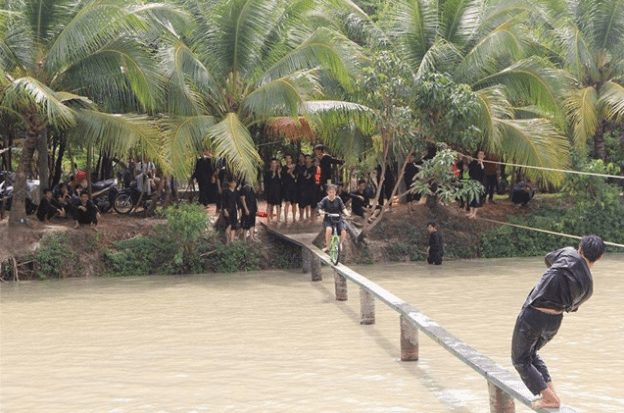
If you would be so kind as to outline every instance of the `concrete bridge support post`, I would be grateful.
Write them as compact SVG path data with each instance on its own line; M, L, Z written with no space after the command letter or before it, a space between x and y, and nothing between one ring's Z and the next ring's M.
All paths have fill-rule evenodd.
M513 398L503 391L493 383L488 382L488 386L490 402L490 413L515 413L515 406Z
M309 253L311 257L310 261L311 269L311 280L314 281L322 281L321 264L321 262L319 258L314 253L310 252Z
M311 271L311 266L312 254L310 250L308 248L302 247L302 262L303 260L302 271L304 273L310 273Z
M348 301L347 281L345 277L341 275L338 272L334 272L335 285L336 301Z
M375 300L373 295L369 291L362 287L360 287L360 301L361 319L360 324L364 325L368 325L375 324Z
M419 357L418 350L418 330L415 325L410 322L405 316L401 315L400 317L401 335L401 361L417 361Z

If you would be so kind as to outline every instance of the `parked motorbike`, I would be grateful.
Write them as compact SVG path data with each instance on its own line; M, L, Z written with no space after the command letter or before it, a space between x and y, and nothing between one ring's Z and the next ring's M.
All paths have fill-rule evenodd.
M143 184L143 192L139 188L139 181L149 184L146 174L143 180L133 180L130 185L119 192L114 199L112 205L113 209L119 214L128 214L138 207L140 206L145 210L149 209L152 201L150 196L148 194L147 188Z
M117 179L107 179L109 180L99 181L92 183L92 197L93 201L100 211L101 213L105 213L109 211L112 207L115 199L119 192L117 189Z
M16 173L3 171L0 174L2 181L0 184L0 201L5 203L4 210L11 211L15 174ZM28 215L32 214L36 211L40 201L39 192L39 180L27 180L26 185L27 192L26 199L26 212Z

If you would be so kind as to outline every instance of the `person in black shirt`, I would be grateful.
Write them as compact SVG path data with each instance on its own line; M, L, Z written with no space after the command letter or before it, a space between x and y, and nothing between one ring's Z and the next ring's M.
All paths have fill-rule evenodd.
M344 161L334 158L328 154L324 152L325 148L323 144L319 144L314 147L314 153L319 161L319 165L321 169L320 184L320 188L325 188L327 182L331 179L332 173L332 168L331 170L333 164L340 165L344 163Z
M305 155L305 164L300 170L298 177L298 182L300 182L301 194L299 200L300 220L309 219L307 220L312 220L311 212L312 206L316 202L315 197L316 194L315 177L316 168L313 164L311 155Z
M297 180L296 166L291 155L285 155L285 164L282 168L281 178L282 176L282 191L284 203L284 222L286 225L290 206L292 211L292 222L295 222L296 218L297 198L298 193Z
M532 403L532 408L556 408L560 406L560 401L554 390L547 367L537 352L555 336L561 324L564 312L574 312L593 294L593 282L590 269L603 255L605 248L604 240L594 235L589 235L582 238L577 249L570 247L563 248L547 254L545 258L547 269L527 297L517 318L512 338L511 355L513 364L525 384L534 395L543 396Z
M479 182L483 187L483 194L479 198L472 201L469 205L470 212L467 216L472 219L475 219L477 214L478 208L482 207L485 200L485 177L486 167L484 163L485 154L483 150L478 150L476 154L476 158L471 161L469 165L469 170L470 178Z
M77 229L80 227L80 224L85 224L95 229L98 223L99 211L93 202L89 198L89 192L85 190L80 193L80 200L78 204L75 209L75 217L74 215L75 224L74 228Z
M257 198L253 186L250 184L245 184L240 191L240 197L242 209L241 220L241 226L243 230L243 239L247 240L247 231L249 231L249 239L254 242L257 241L255 234L255 230L257 207Z
M415 178L417 173L419 172L419 168L415 161L415 156L412 152L408 156L408 160L404 172L403 179L406 189L406 193L405 200L409 205L413 200L417 201L420 199L420 195L412 192L410 190Z
M430 234L429 239L429 246L427 249L428 255L427 262L430 264L441 265L442 261L443 253L443 242L442 238L440 234L436 228L436 224L434 221L430 221L427 225L427 230Z
M36 212L37 218L41 221L48 221L55 216L65 217L65 211L59 203L55 200L53 196L53 192L49 187L44 190L44 196L41 200Z
M226 236L226 244L233 242L235 238L238 220L237 212L239 204L239 194L236 188L238 183L236 178L232 177L229 182L227 188L222 193L222 209L226 224L226 228L225 232Z
M366 192L366 181L362 179L358 181L358 189L354 192L350 194L351 200L351 206L353 214L357 215L365 219L365 214L367 210L370 206L369 198Z
M270 169L265 174L265 181L264 179L265 191L268 208L267 215L268 213L268 222L274 216L277 222L279 223L281 215L282 193L282 169L279 160L276 158L272 158L270 164ZM276 210L275 215L272 214Z
M346 216L350 216L349 212L347 211L341 198L337 197L337 193L336 186L329 184L327 187L327 195L318 203L317 207L318 213L324 215L323 226L325 229L325 247L324 251L328 253L332 231L332 218L336 224L337 231L340 233L340 242L343 243L347 235L342 217L340 217L338 222L336 223L336 219L323 214L325 213L334 214L342 214Z
M215 170L213 166L210 152L204 148L202 157L197 160L194 172L191 179L196 179L199 187L199 202L206 207L211 199L214 199L214 195L210 194L211 189L214 189L211 184L214 179Z

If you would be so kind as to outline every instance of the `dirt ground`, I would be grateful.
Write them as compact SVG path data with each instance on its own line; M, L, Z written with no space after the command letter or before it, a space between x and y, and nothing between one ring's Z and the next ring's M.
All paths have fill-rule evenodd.
M444 240L447 257L479 257L478 236L483 230L498 225L478 219L468 219L456 204L438 207L433 210L424 205L395 204L385 215L382 221L371 231L364 244L357 244L351 239L347 242L344 259L346 263L352 262L367 263L390 261L404 261L418 259L427 247L428 235L425 228L428 221L435 220ZM74 230L72 221L58 217L49 223L40 223L33 214L29 223L7 231L7 217L0 222L0 260L9 263L12 257L16 257L16 263L28 262L30 254L37 248L43 236L50 231L66 231L69 235L68 247L77 252L77 268L81 268L79 276L93 276L102 271L98 253L118 240L129 239L139 235L155 234L155 225L166 225L166 219L153 217L145 218L140 214L129 216L110 212L102 215L96 230L85 226ZM478 217L502 221L509 215L525 214L545 201L534 200L529 208L515 208L508 199L499 199L496 204L487 203L479 210ZM259 241L255 245L264 257L268 257L272 254L271 239L260 223L266 222L266 218L258 217L256 230ZM279 228L289 232L320 232L320 219L313 223L294 222L287 226L280 224ZM209 206L207 213L216 218L215 206ZM266 212L266 204L260 203L259 211Z

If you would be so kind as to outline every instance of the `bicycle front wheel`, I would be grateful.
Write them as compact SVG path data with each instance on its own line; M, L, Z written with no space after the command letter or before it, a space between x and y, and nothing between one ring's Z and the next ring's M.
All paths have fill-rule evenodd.
M337 265L339 261L341 249L340 246L340 240L338 235L333 235L330 242L329 254L330 260L332 264Z

